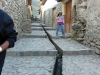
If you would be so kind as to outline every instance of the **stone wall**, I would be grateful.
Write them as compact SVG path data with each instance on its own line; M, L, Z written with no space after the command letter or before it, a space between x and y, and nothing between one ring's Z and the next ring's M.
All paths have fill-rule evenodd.
M16 31L19 33L18 37L21 37L21 33L24 32L26 30L25 28L24 31L23 31L22 27L23 29L22 23L24 19L27 19L27 13L26 0L2 0L2 9L8 13L12 18L14 22ZM28 33L30 31L30 27L29 29Z
M48 27L49 19L49 10L46 10L44 16L45 14L44 18L44 22Z
M61 11L62 11L62 3L58 3L58 4L51 8L45 11L43 15L44 15L42 19L42 23L46 24L48 26L52 26L52 16L53 8L56 8L56 15L54 16L57 16L58 12Z
M50 9L49 12L49 17L48 26L52 26L52 9Z
M79 28L81 29L77 30L78 29L74 30L78 32L75 34L77 34L75 39L81 42L82 44L83 42L86 30L86 26L87 22L86 18L87 12L87 0L78 0L76 1L75 1L73 6L72 9L72 16L73 22L72 26L76 25L81 27Z
M96 1L92 0L78 0L75 2L74 9L75 10L73 10L75 14L74 13L73 21L73 25L75 25L76 24L82 26L80 27L82 28L77 31L78 35L77 36L77 40L87 46L92 47L90 48L95 48L97 50L96 53L100 54L100 50L99 52L100 48L100 41L99 43L100 39L100 9L99 11L100 7L99 1L100 2L99 0L94 0Z
M62 11L62 3L60 2L55 6L56 8L56 14L57 12L56 17L57 15L59 12L60 11Z
M2 1L0 0L0 8L2 8Z

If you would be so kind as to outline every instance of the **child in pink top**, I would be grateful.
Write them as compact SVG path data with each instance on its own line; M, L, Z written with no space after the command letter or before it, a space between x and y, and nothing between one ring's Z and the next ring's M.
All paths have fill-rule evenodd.
M64 16L60 15L61 16L57 16L56 20L57 18L57 24L64 24Z
M56 36L58 36L58 32L60 28L61 29L63 37L65 35L64 28L64 16L62 16L62 12L59 12L56 19L57 19L57 27L56 32Z

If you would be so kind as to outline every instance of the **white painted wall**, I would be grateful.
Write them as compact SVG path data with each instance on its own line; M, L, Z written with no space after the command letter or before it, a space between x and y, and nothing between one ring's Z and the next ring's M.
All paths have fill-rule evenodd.
M44 11L55 6L57 3L57 1L55 0L47 0L43 8L43 12Z

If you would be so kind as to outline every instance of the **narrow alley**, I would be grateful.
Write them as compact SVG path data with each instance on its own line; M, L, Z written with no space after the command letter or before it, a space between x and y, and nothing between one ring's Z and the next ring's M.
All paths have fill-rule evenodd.
M33 23L31 24L32 32L31 34L23 34L23 37L25 38L20 38L16 43L15 47L11 49L7 50L7 56L5 62L5 64L3 70L2 75L62 75L60 74L65 75L100 75L100 71L99 73L100 67L99 69L100 63L100 56L95 54L93 50L75 41L70 38L66 38L62 37L61 36L57 37L54 35L55 31L53 28L44 26L45 25L41 25L41 23ZM61 63L61 67L55 66L55 65L59 63L59 62ZM61 57L61 61L57 60L56 61L57 57ZM58 69L56 67L60 68L58 70L58 71L54 69Z
M10 46L8 40L8 47L4 49L6 54L6 56L4 64L1 75L100 75L100 0L0 0L0 10L1 10L8 14L12 19L14 23L14 25L13 30L14 28L17 33L18 31L17 39L13 48L7 48ZM0 50L2 54L2 44L0 44ZM3 32L2 28L0 34L2 37L1 32ZM6 39L3 36L2 39ZM0 26L4 24L3 23L0 25ZM9 22L9 21L7 23L11 24ZM3 33L7 33L7 31L5 32ZM6 37L7 38L8 34ZM7 49L7 54L6 52Z

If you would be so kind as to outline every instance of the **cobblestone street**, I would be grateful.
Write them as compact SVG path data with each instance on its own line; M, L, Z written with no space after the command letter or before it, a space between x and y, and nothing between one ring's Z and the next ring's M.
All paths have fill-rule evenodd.
M55 57L51 56L28 56L26 57L7 57L5 63L5 65L3 69L4 69L2 75L52 75L55 61Z
M58 34L61 36L56 37L54 28L49 27L45 27L43 24L44 28L42 27L40 23L32 23L31 26L32 32L29 34L23 34L24 38L20 38L16 43L14 48L8 49L7 52L5 63L3 68L2 75L53 75L55 67L57 54L58 52L62 54L62 75L100 75L100 67L99 69L100 63L100 56L95 54L95 50L87 47L75 41L70 38L66 37L62 37L61 33ZM53 43L48 39L50 39L55 43ZM46 31L47 33L47 34L45 33ZM50 36L50 38L47 37Z
M0 0L0 75L100 75L100 0ZM6 58L5 56L6 53Z
M14 48L8 49L7 54L7 55L4 66L3 70L2 75L53 75L54 67L56 60L57 51L55 47L49 40L47 37L47 36L42 27L42 26L39 25L41 24L35 23L33 24L32 25L32 32L29 34L23 34L24 38L20 38L16 43Z
M62 74L65 75L100 75L100 56L98 55L80 55L76 56L63 56L63 70Z

